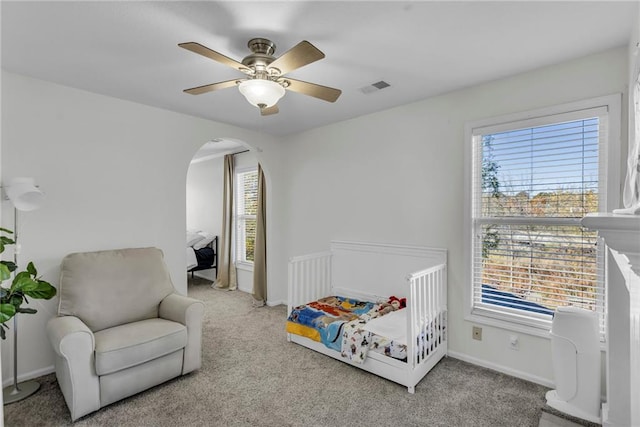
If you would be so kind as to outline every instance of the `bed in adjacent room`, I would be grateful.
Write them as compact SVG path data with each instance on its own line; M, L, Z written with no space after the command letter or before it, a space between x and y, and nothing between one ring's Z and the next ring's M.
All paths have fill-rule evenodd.
M211 269L217 269L218 240L216 235L203 231L187 231L187 246L186 250L187 264L187 271L193 275L195 271Z

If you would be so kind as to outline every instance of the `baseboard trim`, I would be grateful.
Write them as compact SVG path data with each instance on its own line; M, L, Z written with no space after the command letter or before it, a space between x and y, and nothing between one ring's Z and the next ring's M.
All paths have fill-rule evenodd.
M271 307L284 304L285 305L287 305L287 302L277 301L273 301L267 300L265 303L266 305ZM239 287L237 289L238 291L252 295L253 293L252 289L246 289Z
M245 293L251 294L253 293L253 289L251 288L246 288L239 285L237 286L237 290L238 290Z
M266 304L267 305L271 307L281 305L287 305L287 302L285 301L267 301Z
M469 363L496 371L511 376L542 385L549 388L554 388L555 384L552 380L533 375L522 371L506 367L481 359L462 353L449 350L447 355L453 358Z
M50 366L18 375L18 383L29 380L38 378L39 377L50 374L55 372L54 364ZM13 385L13 374L12 372L10 378L3 380L3 388L8 386Z

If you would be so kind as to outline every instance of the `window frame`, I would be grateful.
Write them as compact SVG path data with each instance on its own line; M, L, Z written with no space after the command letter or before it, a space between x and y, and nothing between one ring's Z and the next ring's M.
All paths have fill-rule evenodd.
M533 110L473 121L465 124L465 189L464 212L464 238L463 255L465 264L464 279L464 319L471 322L483 324L517 332L548 338L551 321L542 319L531 319L537 316L521 315L505 307L489 310L474 307L473 293L474 289L473 276L474 248L474 194L473 190L474 180L474 137L481 133L488 134L511 129L537 126L564 120L575 112L579 116L581 111L606 107L606 146L600 149L599 181L605 178L606 188L604 197L600 198L600 210L608 212L618 207L620 199L620 156L621 134L621 93L605 96ZM606 271L604 277L604 290L606 299ZM606 304L603 309L606 320Z
M245 258L246 252L246 240L245 233L241 232L246 229L246 226L242 229L242 223L246 223L246 219L256 219L256 215L249 215L239 212L240 202L241 181L240 176L250 173L256 173L257 176L258 169L257 166L247 166L249 167L236 168L234 180L234 223L234 255L236 267L242 269L250 271L253 271L254 262Z

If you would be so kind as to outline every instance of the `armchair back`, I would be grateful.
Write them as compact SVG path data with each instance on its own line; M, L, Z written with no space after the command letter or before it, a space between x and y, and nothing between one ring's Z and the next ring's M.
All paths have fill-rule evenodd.
M158 317L159 304L168 295L175 292L161 249L156 248L130 248L124 249L69 254L62 260L59 290L60 301L57 315L71 315L80 318L93 332L127 323Z

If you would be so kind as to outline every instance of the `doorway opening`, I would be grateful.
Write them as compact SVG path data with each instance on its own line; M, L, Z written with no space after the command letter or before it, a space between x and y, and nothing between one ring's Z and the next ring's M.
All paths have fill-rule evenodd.
M194 286L211 286L215 284L220 267L220 256L223 249L224 175L224 155L233 155L233 192L231 236L225 236L231 243L231 262L234 269L238 290L251 293L253 289L253 246L255 242L255 198L257 194L257 182L254 177L258 164L258 160L253 149L246 142L223 138L217 138L205 143L193 157L187 172L186 189L186 211L188 291Z

